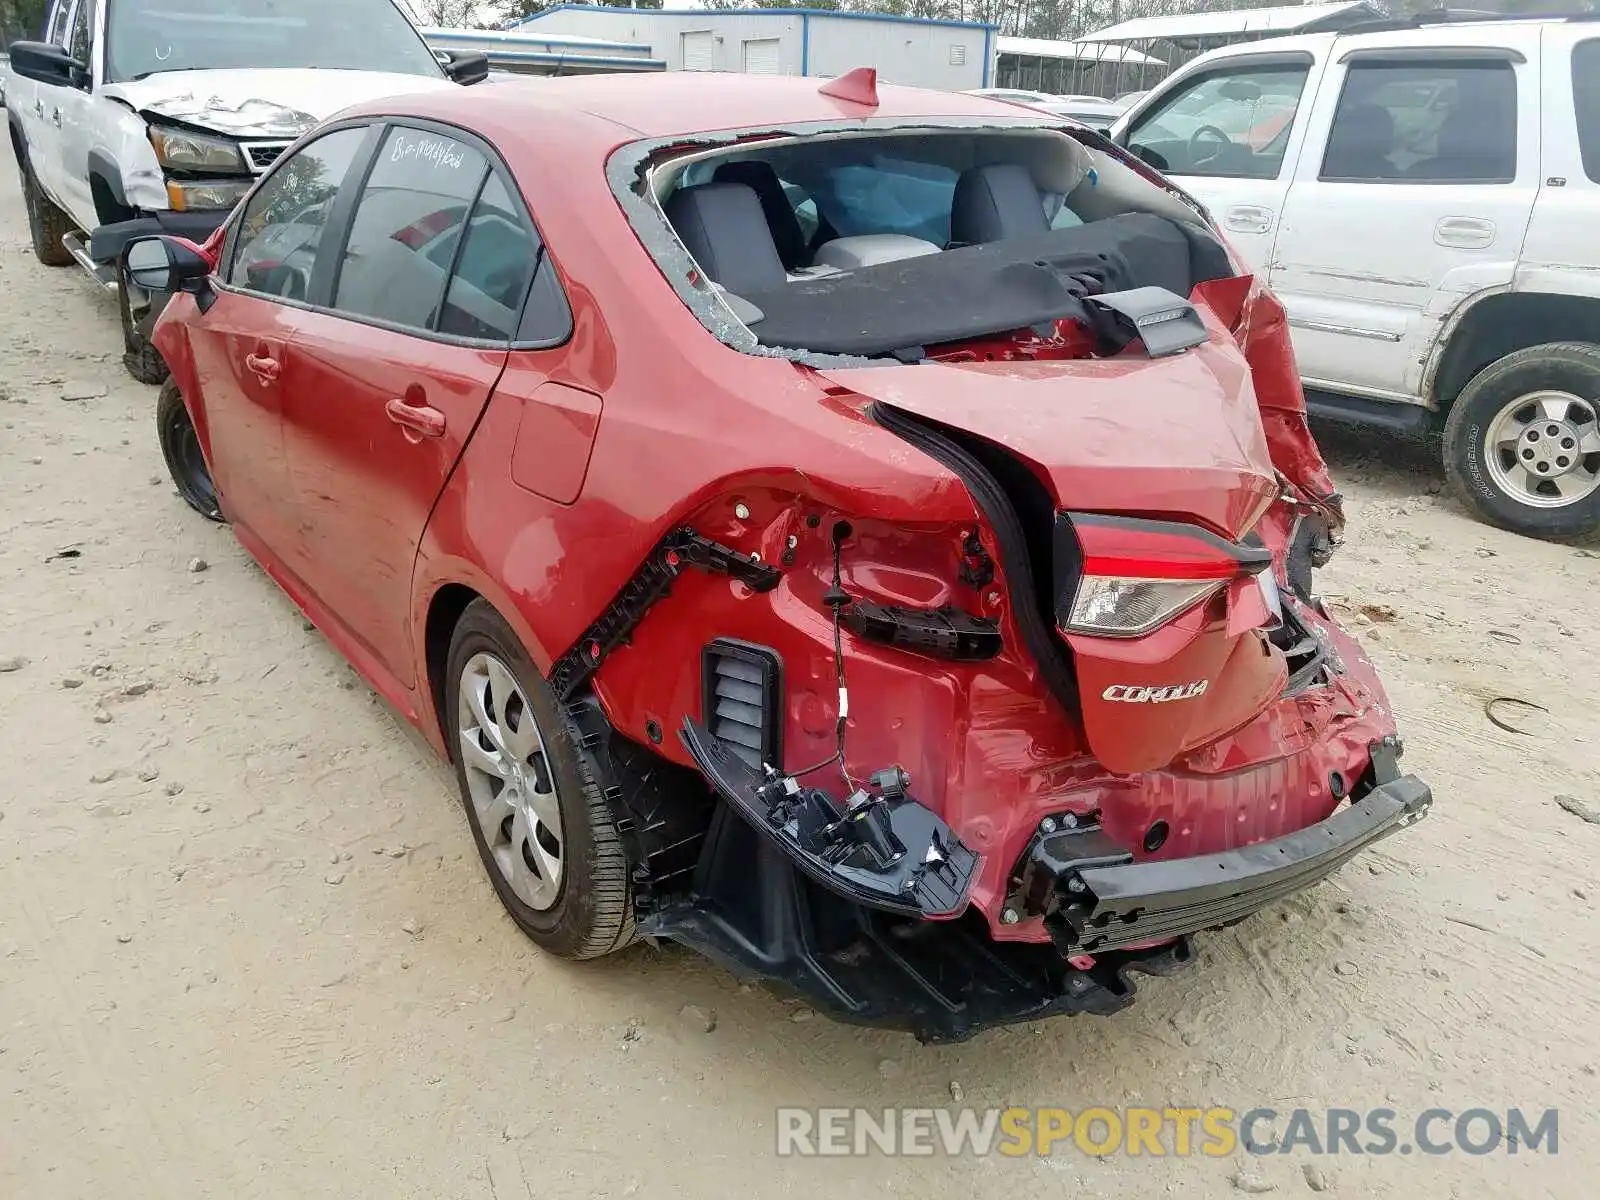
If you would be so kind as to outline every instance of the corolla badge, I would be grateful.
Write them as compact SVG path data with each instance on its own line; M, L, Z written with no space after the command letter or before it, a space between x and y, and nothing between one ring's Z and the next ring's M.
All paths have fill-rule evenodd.
M1197 698L1206 692L1210 681L1202 679L1188 683L1162 686L1128 685L1113 685L1106 688L1102 694L1102 699L1115 702L1134 703L1164 703Z

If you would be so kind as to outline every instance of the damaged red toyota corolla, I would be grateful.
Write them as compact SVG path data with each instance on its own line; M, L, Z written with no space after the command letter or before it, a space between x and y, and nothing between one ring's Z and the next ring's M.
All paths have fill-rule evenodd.
M288 151L212 243L136 242L127 266L150 287L181 291L155 335L174 377L161 402L161 440L183 496L235 533L380 692L452 759L488 877L521 927L554 954L592 958L643 936L673 939L801 993L842 1019L898 1025L934 1041L1052 1013L1111 1012L1131 1001L1133 972L1166 973L1190 961L1189 938L1320 880L1358 851L1424 814L1431 794L1399 769L1395 722L1368 658L1315 601L1311 577L1340 539L1340 505L1307 427L1281 311L1186 198L1086 128L976 98L884 87L859 72L832 82L697 75L532 81L372 105L341 116Z

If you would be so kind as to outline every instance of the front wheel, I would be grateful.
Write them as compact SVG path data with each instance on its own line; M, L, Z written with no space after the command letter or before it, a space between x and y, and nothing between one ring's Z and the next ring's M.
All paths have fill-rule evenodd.
M169 380L162 391L157 404L157 427L158 437L169 472L181 497L187 504L209 520L220 522L224 520L217 492L202 451L193 423L175 382Z
M455 630L449 654L444 719L458 782L477 849L500 901L525 934L547 951L569 959L592 959L619 949L634 940L634 912L628 866L606 798L581 765L573 725L505 620L484 600L468 605Z
M64 237L73 230L72 221L63 210L43 194L30 168L24 164L21 168L24 201L29 223L31 239L36 258L45 266L60 267L72 265L75 261L64 245Z
M1444 432L1445 464L1454 491L1488 522L1527 536L1546 538L1579 536L1600 528L1600 345L1573 342L1540 345L1515 352L1485 368L1467 384L1453 406Z
M139 322L133 310L132 294L129 282L124 275L119 287L119 306L124 344L123 362L130 375L141 383L156 385L165 384L170 374L168 367L159 351L139 329Z

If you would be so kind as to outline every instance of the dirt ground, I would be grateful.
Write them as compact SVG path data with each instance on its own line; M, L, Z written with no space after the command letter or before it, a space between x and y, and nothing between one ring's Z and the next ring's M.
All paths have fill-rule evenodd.
M1434 814L1315 890L1202 942L1202 962L1184 976L1147 982L1124 1015L1019 1026L944 1049L816 1019L684 953L642 948L601 964L568 966L537 954L502 913L476 859L449 773L366 688L229 536L189 514L167 483L153 432L154 393L122 372L114 304L73 269L50 271L33 260L11 163L0 163L0 666L0 804L0 1198L293 1197L473 1198L854 1195L1100 1196L1310 1194L1306 1157L1088 1157L1070 1146L1047 1158L777 1159L775 1105L964 1105L1392 1107L1405 1123L1427 1108L1560 1109L1559 1154L1322 1157L1311 1174L1332 1194L1371 1197L1591 1197L1600 1174L1600 828L1557 806L1558 793L1600 807L1594 667L1600 659L1600 553L1499 534L1472 521L1447 493L1428 451L1345 434L1324 440L1352 513L1350 540L1321 582L1377 655L1409 740L1406 763L1434 785ZM1491 725L1484 704L1503 695L1547 709L1496 709L1520 734Z

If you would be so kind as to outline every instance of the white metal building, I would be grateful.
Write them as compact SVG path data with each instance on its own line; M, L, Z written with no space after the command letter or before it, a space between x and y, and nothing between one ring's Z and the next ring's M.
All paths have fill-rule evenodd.
M799 9L653 10L584 5L560 5L533 15L517 25L516 32L582 37L649 46L648 58L664 61L668 70L721 71L830 77L864 66L876 67L881 81L950 90L962 90L990 86L995 27L973 22L911 18L880 14Z

